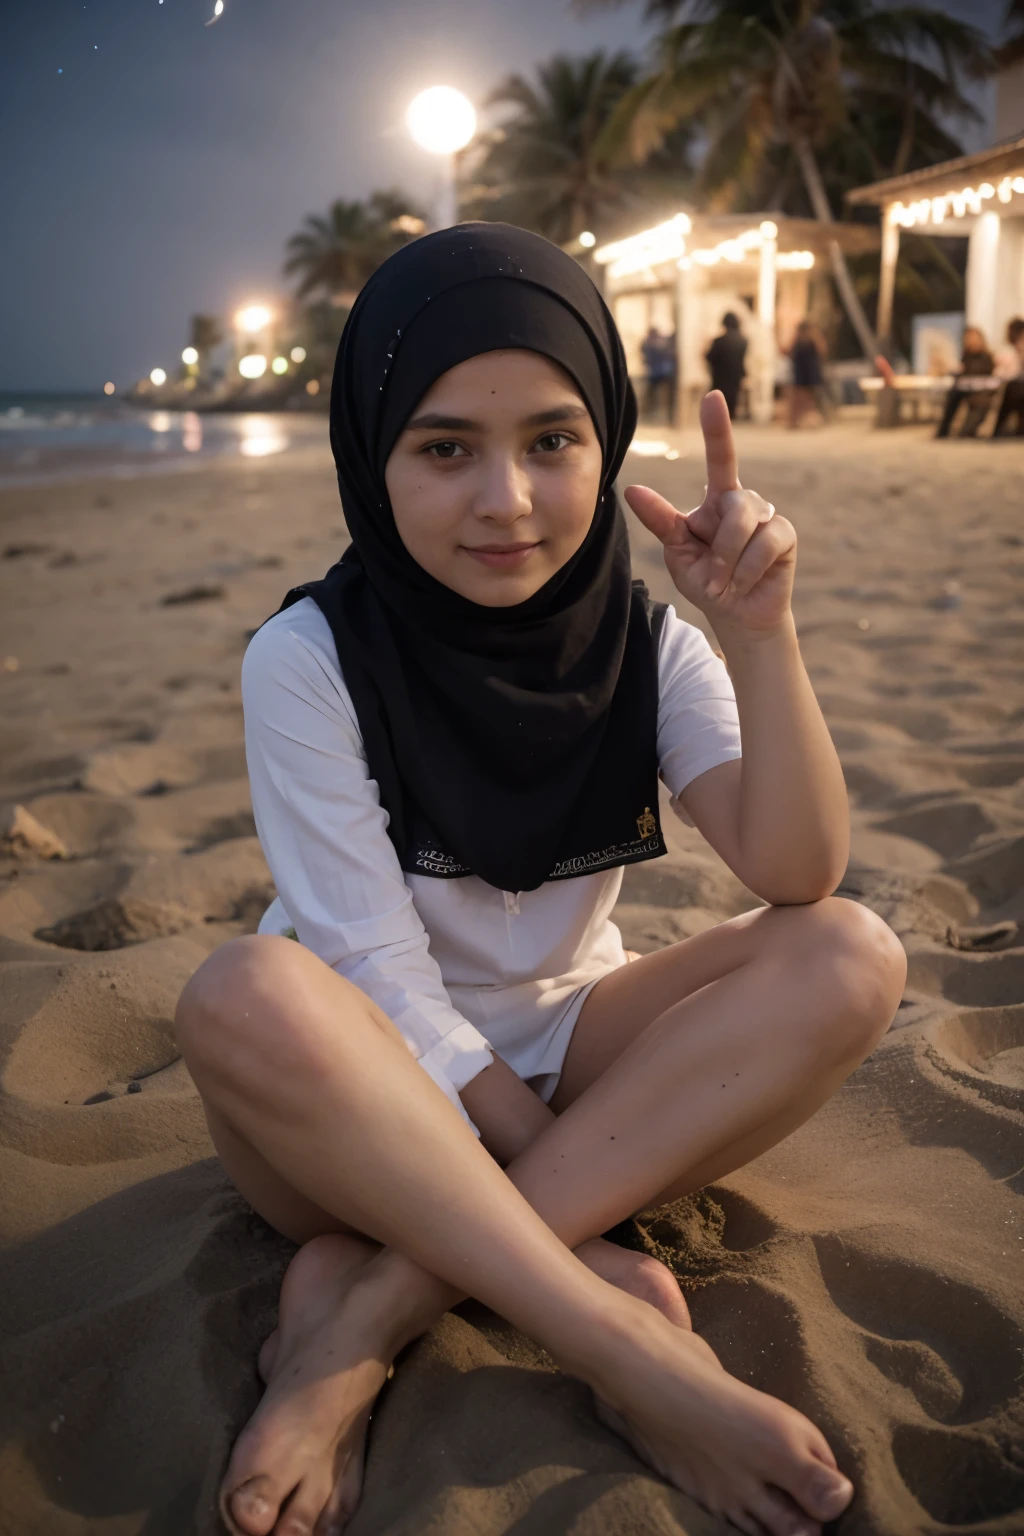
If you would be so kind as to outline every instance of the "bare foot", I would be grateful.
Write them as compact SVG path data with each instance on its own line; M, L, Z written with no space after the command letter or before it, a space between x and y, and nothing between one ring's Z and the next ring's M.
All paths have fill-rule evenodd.
M352 1310L353 1282L379 1248L350 1236L327 1235L307 1243L292 1260L282 1286L278 1327L262 1348L258 1366L268 1385L261 1403L235 1445L221 1489L220 1510L226 1527L236 1536L308 1536L340 1532L355 1507L361 1487L366 1429L372 1405L388 1373L385 1329L373 1329L371 1318Z
M664 1316L654 1316L650 1308L630 1309L634 1318L612 1342L614 1361L593 1383L601 1414L655 1470L714 1514L723 1517L751 1536L820 1536L821 1525L838 1517L853 1497L853 1486L837 1469L835 1459L821 1433L795 1409L736 1380L724 1371L708 1345L689 1330L666 1326Z
M279 1327L265 1340L257 1364L268 1391L234 1448L221 1493L221 1513L229 1530L241 1536L304 1536L341 1531L354 1510L361 1491L366 1435L373 1403L390 1370L386 1328L374 1327L353 1291L368 1262L380 1250L352 1237L324 1236L305 1245L294 1258L282 1284ZM674 1276L658 1261L597 1238L576 1249L579 1258L608 1282L653 1306L677 1327L690 1328L689 1314ZM367 1336L381 1346L375 1352Z

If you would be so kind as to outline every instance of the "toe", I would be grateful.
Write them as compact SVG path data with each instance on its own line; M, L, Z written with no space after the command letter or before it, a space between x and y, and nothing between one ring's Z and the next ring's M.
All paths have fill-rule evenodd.
M242 1536L269 1536L273 1530L281 1502L267 1477L255 1477L235 1487L230 1493L223 1493L221 1500L221 1513L229 1530Z
M802 1508L816 1520L826 1523L837 1518L846 1509L853 1497L854 1489L852 1484L838 1469L826 1465L816 1460L805 1466L798 1482L789 1485L789 1490Z
M749 1511L771 1536L821 1536L821 1525L798 1507L790 1497L781 1491L756 1484L749 1490L746 1504Z
M331 1494L331 1484L327 1477L316 1477L310 1476L300 1483L273 1528L274 1536L313 1536L314 1531L322 1528L318 1523Z

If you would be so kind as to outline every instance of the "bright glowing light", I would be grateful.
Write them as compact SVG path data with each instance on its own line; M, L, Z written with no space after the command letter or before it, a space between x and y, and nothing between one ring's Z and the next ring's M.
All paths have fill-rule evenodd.
M166 382L167 376L166 371L159 367L155 367L151 372L149 377L152 384L157 387L161 386Z
M263 354L249 354L239 359L238 370L242 377L252 380L262 377L266 370L267 360Z
M241 425L241 437L239 448L242 455L248 457L263 457L280 452L288 447L288 438L272 418L260 416L248 416L243 418Z
M183 351L181 355L183 363L189 366L197 364L199 360L199 354L197 349L192 346L187 346Z
M185 451L189 453L201 451L203 441L202 420L200 416L194 412L186 412L183 418L182 424L183 430L182 445Z
M414 98L407 111L406 122L411 136L420 147L432 153L451 154L465 147L471 140L476 130L476 112L470 101L460 92L448 86L436 86L422 92Z
M968 186L942 194L916 200L908 204L896 200L886 211L888 221L904 228L911 228L919 224L941 224L950 214L955 218L981 214L983 202L996 198L1003 204L1011 202L1014 195L1024 194L1024 177L1005 175L996 186L989 182L983 182L976 187Z
M296 346L291 349L290 356L291 360L297 364L301 364L306 359L306 350L300 346Z
M311 396L317 395L320 391L320 386L319 381L315 379L310 379L306 385L306 392Z
M283 356L276 356L273 360L271 366L273 373L277 375L284 375L288 370L288 360Z
M596 237L592 231L584 230L578 235L579 244L588 250L596 245Z
M114 383L109 381L104 384L103 389L104 394L108 396L115 394L115 387Z
M210 26L223 15L224 7L224 0L215 0L213 14L205 25Z
M629 238L606 245L595 251L594 261L608 266L610 278L621 277L667 261L679 259L685 254L685 237L693 226L687 214L678 214L674 218Z
M795 251L777 254L776 265L779 271L787 271L810 270L815 264L815 258L813 253L809 251Z
M778 230L777 226L773 221L765 220L759 225L759 232L764 240L773 240L777 238L778 234Z
M629 451L643 457L667 457L671 450L670 445L663 440L634 438L630 445Z
M254 304L245 307L238 312L235 317L236 327L248 334L255 334L269 326L272 317L270 311L265 305Z
M169 413L165 411L159 411L151 414L149 421L150 428L155 434L160 435L168 433L171 427L171 417Z

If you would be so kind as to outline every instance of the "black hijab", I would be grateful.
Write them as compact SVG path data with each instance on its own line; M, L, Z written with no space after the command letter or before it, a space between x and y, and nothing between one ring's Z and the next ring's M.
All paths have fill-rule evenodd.
M636 405L615 323L590 278L572 258L539 236L502 224L468 223L415 240L384 263L361 291L346 323L335 366L329 425L351 545L325 578L290 590L282 608L309 595L328 619L393 842L405 871L446 878L475 874L496 888L515 891L656 856L666 851L657 817L657 667L647 589L631 580L627 531L612 488L636 426ZM386 459L417 404L442 373L478 354L505 348L529 349L552 359L573 378L590 412L603 449L603 476L593 523L580 549L532 598L511 607L479 606L436 581L411 558L396 530L384 479Z

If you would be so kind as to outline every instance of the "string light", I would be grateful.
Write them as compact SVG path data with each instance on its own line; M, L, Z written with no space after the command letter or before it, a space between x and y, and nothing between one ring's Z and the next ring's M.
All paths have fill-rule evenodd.
M666 261L679 259L685 252L685 235L692 230L692 222L687 214L678 214L674 218L634 236L606 245L595 251L594 258L598 264L608 266L609 275L612 279L632 274Z
M646 271L653 282L650 268L673 260L681 270L689 270L694 263L707 268L722 262L739 265L778 238L778 226L770 220L710 247L687 252L685 236L693 227L688 215L682 214L664 224L596 250L594 260L607 267L609 277L613 280ZM803 250L775 254L776 269L786 271L810 270L815 264L814 252Z
M1024 195L1024 176L1005 176L996 184L986 181L975 187L967 187L904 204L901 200L892 203L887 210L887 219L891 223L907 229L923 223L940 224L949 216L960 219L968 215L975 216L982 212L984 204L995 199L1004 205L1010 203L1015 195Z

